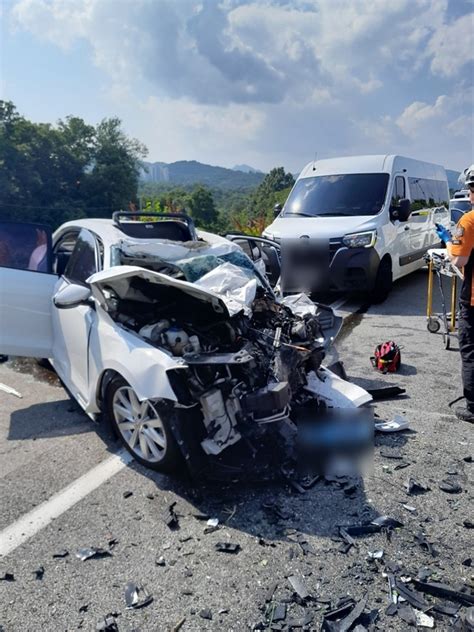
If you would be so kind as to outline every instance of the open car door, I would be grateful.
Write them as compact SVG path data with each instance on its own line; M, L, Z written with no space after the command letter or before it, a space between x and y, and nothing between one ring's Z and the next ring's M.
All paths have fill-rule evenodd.
M227 239L239 245L252 260L259 269L259 264L265 269L260 269L260 272L265 273L272 287L275 287L280 277L281 271L281 249L279 243L265 238L251 236L240 234L232 233L225 236Z
M58 276L52 273L52 254L51 231L46 225L0 222L0 354L46 358L52 356L52 297Z

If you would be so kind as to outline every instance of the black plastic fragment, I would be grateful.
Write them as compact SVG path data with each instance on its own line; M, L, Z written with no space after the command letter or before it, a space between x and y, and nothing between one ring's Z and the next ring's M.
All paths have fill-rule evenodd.
M126 499L132 496L133 495L133 491L128 490L124 492L123 493L123 498Z
M44 575L45 570L43 566L39 566L35 571L33 571L36 580L42 580Z
M272 618L272 622L282 621L285 620L286 616L286 604L280 604L280 603L275 605L273 612Z
M14 573L6 572L2 575L4 576L0 576L0 581L6 581L11 582L15 581Z
M80 605L78 612L82 614L87 612L89 608L89 604L85 604L81 606Z
M170 503L163 513L163 519L166 525L172 530L177 530L179 527L179 523L178 518L175 512L174 508L176 505L176 501Z
M356 603L352 600L343 607L346 613L349 605L350 610L342 619L340 613L342 609L341 609L326 613L321 630L328 632L348 632L361 616L363 614L367 601L367 597L365 596Z
M212 620L213 617L212 612L209 608L204 608L198 613L201 618L208 620Z
M267 591L264 600L266 603L271 602L273 598L273 596L276 590L278 584L277 585L277 582L273 583Z
M414 579L414 582L418 589L428 594L438 597L444 598L462 604L460 605L470 606L474 605L474 594L467 592L462 592L454 589L448 585L436 582L424 582Z
M120 632L116 622L114 617L112 614L108 614L102 619L98 622L95 628L96 632Z
M153 597L149 594L143 586L140 586L130 581L125 588L125 600L127 609L138 609L144 607L148 605L153 601Z
M439 489L447 493L453 494L462 492L462 488L460 484L456 481L451 479L443 479L439 484Z
M76 557L83 561L90 559L99 559L107 557L111 557L112 555L110 551L102 548L90 547L84 547L79 549L76 553Z
M241 549L240 545L236 543L226 542L217 542L215 545L215 549L219 552L231 553L234 554L238 553Z
M464 520L463 522L463 526L468 529L473 529L474 527L474 521L470 520Z
M313 619L313 614L307 610L301 619L290 619L287 621L288 629L291 630L297 628L304 628L312 623Z
M410 477L409 477L405 485L406 489L408 495L417 495L425 493L430 490L430 488Z
M416 616L411 606L405 603L406 604L398 604L397 613L400 618L406 623L410 626L415 627L417 622Z
M406 393L406 389L396 386L388 386L390 387L385 387L373 389L367 391L372 397L374 401L386 399L402 395Z
M421 548L426 550L434 558L437 554L431 542L428 540L426 535L420 530L414 537L415 541L419 544Z
M53 558L64 558L68 556L69 554L68 550L62 549L52 555Z
M411 589L397 578L394 578L394 584L397 591L403 598L415 608L424 612L430 608L430 605L426 602L421 594Z

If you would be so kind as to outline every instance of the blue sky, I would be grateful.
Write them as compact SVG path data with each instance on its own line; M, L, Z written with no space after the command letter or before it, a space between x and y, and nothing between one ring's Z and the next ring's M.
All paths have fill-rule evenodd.
M474 20L471 0L114 0L3 0L1 15L0 88L2 98L13 100L20 112L33 120L53 122L72 113L92 123L111 116L121 117L126 132L147 144L150 160L170 161L189 159L231 167L243 162L264 170L280 165L296 172L317 153L318 157L371 153L401 153L461 170L473 161Z

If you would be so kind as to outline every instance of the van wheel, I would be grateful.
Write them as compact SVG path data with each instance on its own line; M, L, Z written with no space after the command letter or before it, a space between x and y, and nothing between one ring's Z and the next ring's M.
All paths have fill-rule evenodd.
M140 402L133 389L122 377L118 376L109 384L106 394L106 409L109 419L121 442L137 461L149 468L165 472L175 471L181 463L181 457L179 449L170 428L170 417L178 413L173 408L150 400Z
M392 269L391 260L387 257L380 262L375 281L373 290L370 297L372 303L377 304L384 302L388 296L392 288L393 282Z

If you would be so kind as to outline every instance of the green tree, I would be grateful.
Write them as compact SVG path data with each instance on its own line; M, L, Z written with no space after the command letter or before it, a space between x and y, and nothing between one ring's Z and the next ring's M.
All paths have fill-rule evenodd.
M283 167L278 167L273 169L266 175L264 179L250 198L247 210L250 218L254 218L264 216L270 216L276 203L281 203L282 193L287 191L294 185L294 176L290 173L286 173Z
M212 193L210 190L200 184L192 193L189 200L191 214L197 225L207 228L212 228L218 218L218 213L216 209Z

